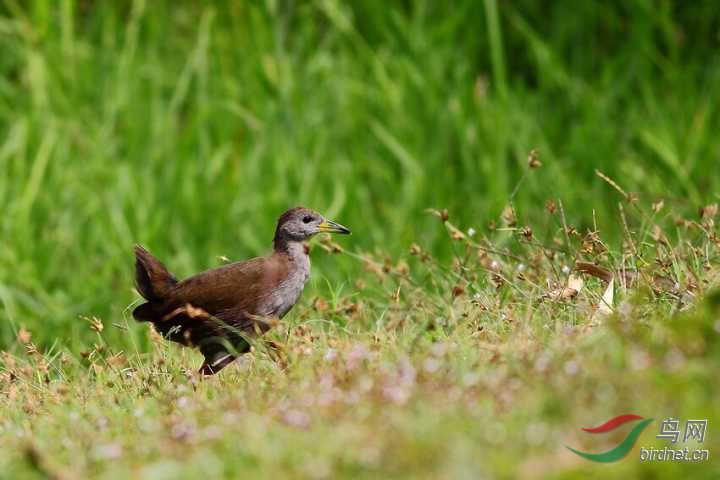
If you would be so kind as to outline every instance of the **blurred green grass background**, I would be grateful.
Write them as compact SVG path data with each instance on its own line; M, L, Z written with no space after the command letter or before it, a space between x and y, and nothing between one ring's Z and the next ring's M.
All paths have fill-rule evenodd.
M499 215L525 171L528 152L537 147L544 166L523 181L514 198L522 223L541 211L547 198L562 199L568 217L579 226L591 225L594 211L604 235L619 231L615 193L593 173L598 169L647 198L663 198L676 209L690 211L719 197L720 13L715 2L646 1L578 2L495 1L415 2L264 1L224 2L9 0L0 5L0 330L0 348L12 343L19 325L30 327L37 342L48 345L57 340L79 349L93 334L77 316L92 314L114 323L133 299L131 246L143 242L181 277L218 263L220 254L237 260L268 251L276 216L288 207L304 203L352 227L356 234L345 243L351 250L405 251L412 241L433 245L443 233L423 211L428 207L449 208L458 224L481 228ZM316 255L314 290L323 288L323 276L346 283L361 270L351 259ZM121 344L128 336L119 331L108 334Z

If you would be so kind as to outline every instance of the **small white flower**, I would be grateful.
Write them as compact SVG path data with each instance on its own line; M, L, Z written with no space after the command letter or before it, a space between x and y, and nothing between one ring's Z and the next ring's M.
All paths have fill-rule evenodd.
M337 357L337 351L332 348L328 348L324 356L324 360L329 362L335 360Z
M470 237L472 237L476 234L476 230L474 228L470 227L467 231L467 235Z
M573 360L569 360L571 361L566 362L564 368L565 373L572 376L578 373L580 369L580 368L579 364L575 361Z
M424 369L427 373L431 373L431 374L436 372L440 369L441 365L441 364L437 359L433 358L429 358L424 361L423 365Z
M493 260L490 265L490 269L493 270L499 270L500 264L495 260Z
M518 272L522 272L526 270L526 265L523 263L521 263L517 265L517 270Z
M116 443L105 444L96 446L93 450L93 456L98 459L104 459L111 460L116 459L122 456L123 450L121 445Z
M571 270L567 265L563 265L562 270L561 270L563 274L568 275L570 274Z
M302 429L306 428L310 425L311 421L310 416L306 413L300 410L296 409L290 409L284 412L283 419L285 423L291 426Z

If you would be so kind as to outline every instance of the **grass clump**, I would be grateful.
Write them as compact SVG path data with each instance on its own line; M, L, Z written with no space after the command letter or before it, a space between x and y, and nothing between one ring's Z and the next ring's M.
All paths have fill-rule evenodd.
M674 477L689 473L718 478L718 308L717 152L720 117L718 10L714 3L631 0L565 4L532 1L364 2L313 1L185 2L126 0L113 2L9 0L0 5L0 369L0 478L177 478L258 476L288 478L501 478ZM208 382L196 378L197 354L168 345L128 317L133 303L131 245L144 243L182 277L220 263L266 253L277 214L296 204L308 205L351 227L356 234L341 246L326 239L313 245L314 273L303 300L286 320L238 364ZM709 462L638 462L638 448L668 446L656 437L662 419L708 419ZM598 453L619 444L626 430L593 437L579 430L628 412L654 419L627 458L611 465L595 465L571 453L564 446Z
M616 475L633 476L643 473L669 479L685 471L687 463L638 462L639 447L664 448L655 436L663 419L683 417L708 419L710 426L720 418L717 404L720 351L720 261L714 205L704 210L698 220L681 220L657 205L646 209L631 198L621 201L625 236L616 248L595 231L581 232L566 222L561 208L548 208L549 221L557 227L546 243L535 237L532 226L519 226L515 209L510 206L492 230L459 229L447 211L432 211L454 254L448 262L437 258L429 248L416 243L400 258L381 252L352 253L324 238L315 248L361 261L366 273L353 285L311 298L266 338L273 346L257 341L249 354L214 378L202 381L191 369L198 365L197 353L173 347L149 332L152 352L120 350L105 342L106 328L119 328L90 317L85 326L97 336L94 346L77 357L62 347L41 351L32 343L32 332L23 330L17 339L25 351L4 354L0 384L5 401L0 463L5 471L58 478L115 477L165 478L257 476L289 478L399 477L440 478L467 476L569 478L606 475L605 470L567 451L564 444L587 451L604 451L617 444L627 432L622 429L602 438L585 438L580 429L627 411L656 419L625 460L605 466ZM708 476L718 474L716 462L698 462L692 467ZM720 445L710 429L704 443L686 445L715 451Z
M77 316L88 315L115 322L130 297L131 246L139 241L185 276L218 263L217 257L244 258L266 253L276 217L294 204L304 204L354 227L353 245L368 251L380 246L396 257L413 242L421 242L446 261L452 253L424 208L444 205L460 223L477 226L499 216L525 167L528 151L538 148L544 165L518 189L514 199L527 219L539 218L548 199L562 198L571 221L581 232L593 227L593 210L607 239L618 239L622 232L615 218L615 199L595 173L596 168L655 202L662 198L684 216L718 200L717 151L718 111L720 62L714 32L718 14L712 4L648 6L648 1L612 2L569 9L532 2L416 2L394 5L373 1L343 5L338 2L209 2L182 6L166 1L83 2L7 1L0 8L0 204L5 207L0 223L1 342L9 345L21 324L33 329L36 340L48 347L61 336L79 352L91 338ZM359 273L358 264L341 258L330 265L319 259L319 269L335 284ZM127 337L109 329L111 343L125 342Z

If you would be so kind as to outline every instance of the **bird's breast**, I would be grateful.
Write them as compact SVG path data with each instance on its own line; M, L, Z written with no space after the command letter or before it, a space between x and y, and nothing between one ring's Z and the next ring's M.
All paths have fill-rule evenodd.
M284 317L299 299L306 283L309 278L309 263L306 269L304 265L299 268L294 269L286 278L282 280L269 296L266 300L266 304L264 309L264 314L269 316Z

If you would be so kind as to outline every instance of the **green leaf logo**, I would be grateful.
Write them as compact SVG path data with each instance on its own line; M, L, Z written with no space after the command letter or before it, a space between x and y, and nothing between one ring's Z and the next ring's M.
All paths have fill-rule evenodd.
M627 455L644 429L654 418L649 418L642 421L633 427L626 437L614 448L608 451L601 453L587 453L576 450L566 445L566 448L578 455L593 461L604 463L614 462L621 459ZM583 428L583 430L592 433L605 433L610 431L627 422L644 418L639 416L631 414L624 414L611 419L601 426L593 428Z

